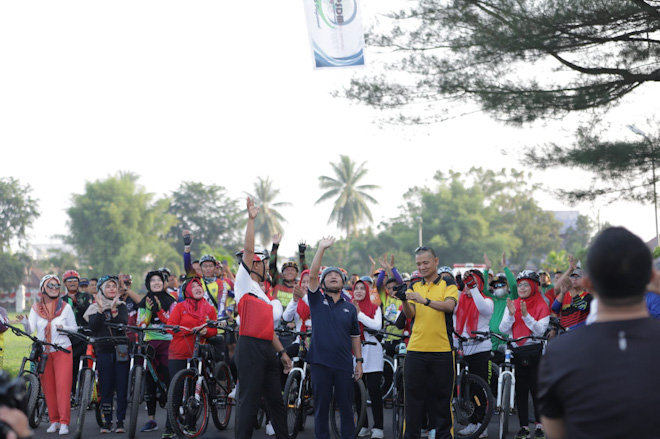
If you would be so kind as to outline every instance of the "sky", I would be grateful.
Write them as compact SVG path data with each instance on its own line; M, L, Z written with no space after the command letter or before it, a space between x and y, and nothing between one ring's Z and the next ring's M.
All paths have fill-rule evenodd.
M480 112L430 126L395 126L379 123L382 113L330 94L346 86L352 76L381 71L385 55L367 47L364 69L313 70L302 1L278 2L267 8L253 2L195 1L40 1L6 0L0 3L0 149L2 153L1 177L13 177L30 186L42 212L30 233L31 244L56 243L55 235L68 233L66 209L71 205L71 194L83 193L86 182L104 179L122 170L139 174L139 183L159 197L168 195L186 180L224 186L234 198L251 191L257 176L270 177L280 192L279 200L293 205L280 210L286 219L281 254L292 255L300 238L312 242L338 232L334 224L326 224L333 204L314 204L322 192L315 183L319 175L333 175L329 164L345 154L370 169L363 182L381 186L372 194L380 203L372 208L375 224L398 215L404 194L410 187L433 184L432 177L439 168L464 172L473 166L496 169L507 167L524 168L518 160L525 149L551 141L569 143L581 115L521 128L506 127ZM533 181L545 183L547 189L536 195L545 210L577 210L603 222L626 226L647 241L655 235L653 206L619 202L612 205L586 204L571 207L551 196L552 188L584 186L590 177L576 170L533 171ZM644 86L607 115L613 136L636 138L624 125L634 124L651 133L647 118L657 110L657 86ZM365 28L396 4L389 0L362 0Z

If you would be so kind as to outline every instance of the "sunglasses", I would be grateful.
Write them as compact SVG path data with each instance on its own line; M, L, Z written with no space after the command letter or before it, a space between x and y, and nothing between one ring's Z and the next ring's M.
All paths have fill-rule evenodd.
M416 254L423 251L428 251L432 253L434 257L438 257L437 256L435 252L431 247L427 246L420 246L415 249L415 254Z
M492 285L494 286L492 287L496 288L500 288L506 286L506 284L502 283L497 283Z
M61 286L59 284L53 283L50 283L46 284L46 287L52 289L57 289Z

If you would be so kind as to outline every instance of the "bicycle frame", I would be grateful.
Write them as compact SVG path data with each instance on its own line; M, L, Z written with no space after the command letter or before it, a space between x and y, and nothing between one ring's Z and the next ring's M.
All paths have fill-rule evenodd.
M498 379L498 385L497 400L496 404L498 409L502 409L503 382L506 375L511 376L511 384L512 390L510 393L510 407L514 407L515 397L515 366L512 362L512 349L507 345L505 352L505 358L504 362L500 365L500 371Z

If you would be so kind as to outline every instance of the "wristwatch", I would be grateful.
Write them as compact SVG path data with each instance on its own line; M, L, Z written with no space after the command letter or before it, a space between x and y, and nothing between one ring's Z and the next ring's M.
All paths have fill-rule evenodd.
M277 356L280 357L285 353L286 353L286 349L283 349L277 353Z
M425 306L429 306L431 302L431 300L427 298L426 301L425 305L424 303Z
M359 362L364 363L364 358L360 357L361 358L356 358L356 362Z

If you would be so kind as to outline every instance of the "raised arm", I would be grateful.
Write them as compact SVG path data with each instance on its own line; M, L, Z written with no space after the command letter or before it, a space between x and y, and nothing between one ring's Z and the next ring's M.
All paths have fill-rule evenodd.
M282 239L282 235L277 233L272 235L272 244L270 257L269 264L269 269L270 275L273 280L273 286L279 283L280 275L277 266L277 257L278 249Z
M252 266L254 256L255 238L255 219L259 212L259 208L254 205L254 201L248 196L247 201L248 219L244 244L244 250L242 259L245 266L250 267Z
M335 238L331 236L327 237L324 237L319 243L318 249L315 255L310 269L309 282L308 287L310 291L317 291L319 284L319 273L322 262L323 256L327 248L329 248L335 242Z

